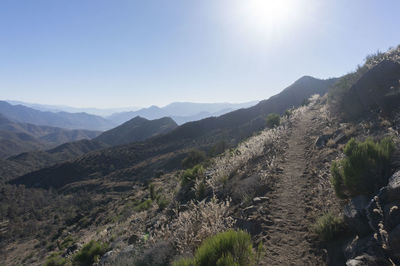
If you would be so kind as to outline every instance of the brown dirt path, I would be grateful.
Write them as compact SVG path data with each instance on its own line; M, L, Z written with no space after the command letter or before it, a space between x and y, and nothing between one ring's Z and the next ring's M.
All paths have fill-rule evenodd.
M310 192L315 185L313 182L307 160L308 145L307 138L309 132L313 127L313 112L310 110L301 115L293 124L289 133L287 143L288 147L280 165L281 173L277 176L274 188L270 192L266 194L270 200L264 204L263 208L268 210L267 214L260 222L266 254L262 264L265 265L323 265L324 263L320 256L314 254L314 249L310 240L310 235L309 231L312 221L312 212L313 208L311 200Z

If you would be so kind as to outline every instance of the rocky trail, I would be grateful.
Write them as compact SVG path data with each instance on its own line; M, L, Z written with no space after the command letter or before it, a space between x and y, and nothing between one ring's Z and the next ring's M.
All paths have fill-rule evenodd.
M310 234L310 230L315 216L315 206L311 197L317 185L311 173L312 170L308 158L309 150L312 146L309 139L310 131L314 128L313 119L315 112L309 110L297 118L289 129L286 143L287 147L285 152L280 159L278 166L279 171L274 178L274 182L270 191L265 194L267 201L263 202L261 206L257 206L257 211L249 215L249 219L255 219L260 227L260 234L259 238L264 243L265 253L262 265L324 265L321 254L315 254L315 248L313 248Z

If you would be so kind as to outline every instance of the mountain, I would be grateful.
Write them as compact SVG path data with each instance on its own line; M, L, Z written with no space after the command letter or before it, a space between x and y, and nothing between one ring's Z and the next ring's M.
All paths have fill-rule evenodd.
M134 107L112 108L81 108L62 105L50 105L31 103L23 102L21 101L5 100L9 103L13 105L21 105L35 109L41 111L59 112L80 113L84 112L85 113L96 115L104 117L109 116L115 113L122 112L135 111L141 109L138 107Z
M57 112L57 113L46 111L41 111L20 105L12 105L4 101L0 101L0 114L11 120L23 123L28 123L38 125L49 126L70 129L82 129L103 131L111 128L117 125L99 116L91 115L84 113L77 113Z
M241 140L250 136L255 132L266 127L265 118L269 113L282 113L289 108L301 105L304 100L315 94L325 94L337 79L320 80L310 77L303 77L277 95L265 100L250 108L237 110L221 116L208 118L198 121L190 122L178 127L167 134L157 136L143 142L129 144L92 152L76 160L27 174L11 181L14 184L23 184L27 186L60 188L68 184L95 178L103 179L112 176L112 180L118 179L123 180L134 175L136 180L145 180L151 177L155 171L175 169L181 167L180 163L187 153L187 149L197 148L208 150L222 140L233 146ZM95 188L92 183L91 189Z
M171 118L163 118L155 120L148 120L140 117L136 117L120 126L105 132L98 136L101 132L95 132L80 130L68 130L17 123L12 123L13 127L22 131L21 127L28 128L34 133L36 137L23 133L14 133L6 130L7 134L16 134L6 140L0 140L0 147L5 147L0 154L0 158L4 158L12 155L16 155L0 161L0 179L7 180L26 173L61 162L75 159L88 153L114 146L147 139L156 135L167 133L178 126ZM77 138L86 132L93 137L82 137L83 140L70 142L58 146L50 149L49 144L69 136ZM0 115L0 121L9 121ZM25 140L16 139L18 136ZM10 121L7 126L10 130ZM0 130L0 138L3 132ZM46 134L41 134L45 131Z
M20 153L42 149L47 149L68 142L84 139L92 139L101 133L97 131L81 130L70 130L53 127L33 125L34 124L20 123L11 121L0 114L0 158L3 158Z
M144 118L138 116L134 118L115 128L110 130L103 133L94 140L96 140L113 146L130 143L130 142L141 141L160 134L164 134L178 127L174 120L168 117L166 117L154 120L148 120Z
M221 115L229 112L235 110L242 108L246 108L257 104L257 100L252 102L249 102L236 104L228 103L200 103L182 102L178 102L172 103L166 106L161 108L156 106L152 106L145 108L132 112L128 112L116 113L108 117L108 119L117 123L122 123L131 119L134 117L139 116L143 117L147 119L156 119L164 117L170 117L176 121L179 125L183 124L187 122L199 120L208 117Z

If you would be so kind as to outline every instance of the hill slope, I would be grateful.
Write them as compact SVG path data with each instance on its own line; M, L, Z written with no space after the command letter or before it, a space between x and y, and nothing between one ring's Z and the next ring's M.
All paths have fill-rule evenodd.
M95 140L103 142L112 146L120 145L129 143L137 141L141 141L157 135L166 133L176 128L177 124L170 118L167 117L155 120L148 120L144 118L140 117L136 117L115 128L105 132L98 136Z

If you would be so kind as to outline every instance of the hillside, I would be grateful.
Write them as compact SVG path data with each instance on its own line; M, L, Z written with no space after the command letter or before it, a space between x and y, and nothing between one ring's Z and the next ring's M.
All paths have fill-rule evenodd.
M115 126L115 124L99 116L91 115L84 113L77 113L57 112L57 113L46 111L40 111L21 105L12 105L4 101L0 101L0 114L10 120L22 123L27 123L36 125L56 127L68 129L81 129L101 131L107 130Z
M85 130L70 130L53 127L35 125L31 124L14 122L10 121L0 114L0 158L5 158L12 155L36 150L47 149L69 142L85 139L91 139L99 135L101 132Z
M138 116L119 126L103 133L94 140L96 140L107 144L113 146L130 143L133 142L142 141L157 135L164 134L176 128L177 125L172 119L167 117L153 120L148 120L144 118Z

